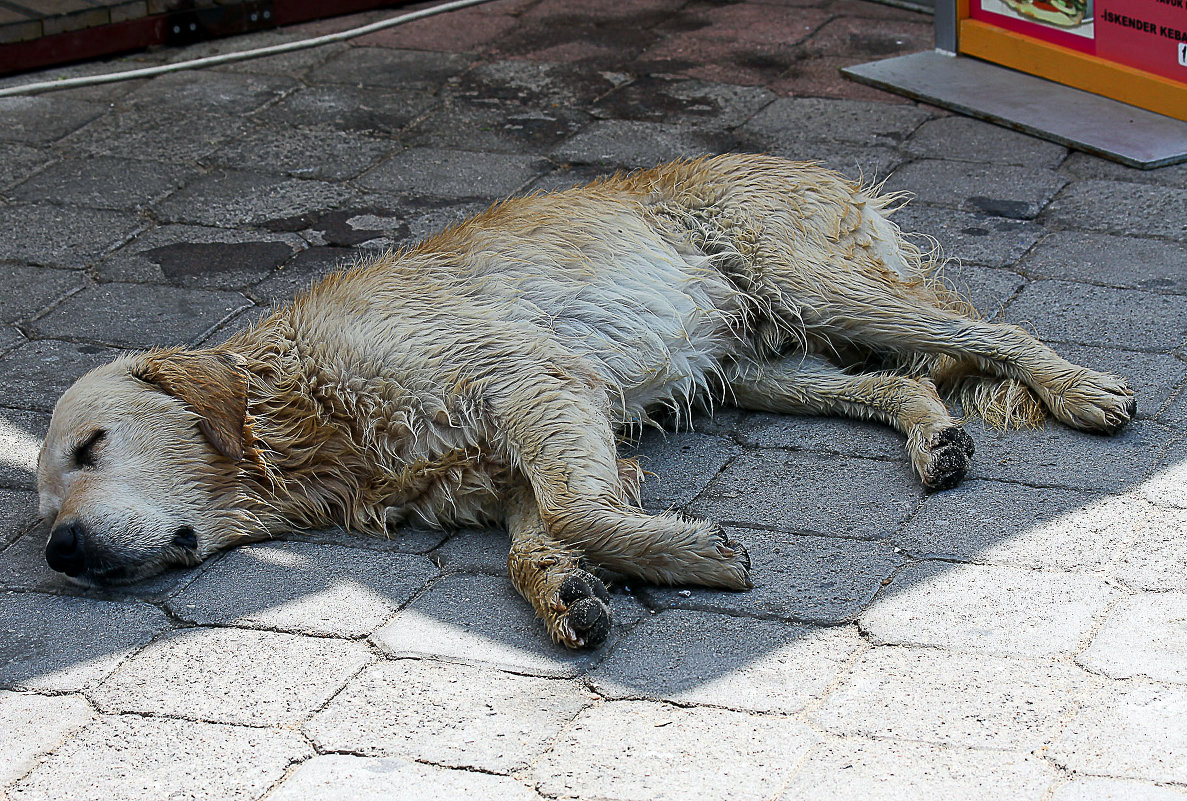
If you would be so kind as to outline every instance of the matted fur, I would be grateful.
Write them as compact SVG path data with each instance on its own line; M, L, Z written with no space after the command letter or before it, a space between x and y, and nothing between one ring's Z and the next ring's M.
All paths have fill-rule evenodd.
M887 217L896 200L821 168L770 157L737 155L678 162L556 193L508 200L407 250L375 257L333 274L280 310L218 346L201 351L162 350L126 355L80 379L56 407L38 467L42 512L54 524L47 555L55 567L85 583L127 581L294 527L334 525L378 534L400 520L436 526L506 522L511 536L511 578L558 641L574 647L599 644L609 627L608 597L582 560L649 581L744 589L750 585L746 551L709 521L643 513L637 506L639 469L615 455L616 437L651 422L657 410L681 424L698 408L727 402L754 409L879 419L903 431L913 466L924 483L937 489L961 480L973 448L936 389L956 392L964 407L1005 424L1031 418L1039 400L1065 423L1093 430L1114 431L1133 415L1133 395L1120 379L1069 364L1018 327L986 323L936 277L934 265Z

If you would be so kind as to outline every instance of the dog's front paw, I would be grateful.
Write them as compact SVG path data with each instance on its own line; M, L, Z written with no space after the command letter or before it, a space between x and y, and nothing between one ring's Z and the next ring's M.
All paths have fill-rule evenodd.
M956 486L964 478L971 463L975 450L972 438L961 428L954 426L936 432L923 441L922 445L914 456L915 467L925 486L933 490L941 490Z
M1132 390L1123 379L1112 375L1085 370L1085 374L1060 393L1051 405L1053 414L1062 422L1079 429L1113 435L1136 416L1136 401Z
M610 595L601 580L584 570L576 569L569 573L561 583L553 606L557 614L555 619L556 633L560 642L570 648L599 648L605 641L611 630Z

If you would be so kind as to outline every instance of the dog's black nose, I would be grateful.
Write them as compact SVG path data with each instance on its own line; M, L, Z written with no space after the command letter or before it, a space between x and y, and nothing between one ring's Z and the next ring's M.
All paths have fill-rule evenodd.
M76 577L83 572L85 565L85 549L84 530L78 522L60 524L53 529L45 550L46 559L50 567L71 577Z

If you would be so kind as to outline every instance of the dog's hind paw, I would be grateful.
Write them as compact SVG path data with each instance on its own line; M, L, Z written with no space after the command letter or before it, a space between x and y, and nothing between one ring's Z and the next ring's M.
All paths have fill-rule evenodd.
M554 624L556 628L554 633L560 642L570 648L598 648L604 643L611 630L610 596L603 582L587 571L576 569L569 573L561 583L553 606L557 613Z
M1122 378L1085 369L1084 375L1057 395L1051 404L1052 413L1062 422L1079 429L1113 435L1136 416L1136 401L1132 390Z
M932 490L941 490L956 486L964 478L971 463L975 450L973 439L961 428L953 426L938 431L925 440L915 455L915 466L925 486Z

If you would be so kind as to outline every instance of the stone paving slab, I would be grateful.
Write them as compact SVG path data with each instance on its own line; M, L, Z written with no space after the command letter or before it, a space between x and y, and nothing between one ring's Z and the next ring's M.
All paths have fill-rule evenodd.
M1117 578L1135 590L1162 590L1187 591L1187 571L1181 570L1181 565L1187 563L1187 541L1180 532L1187 530L1187 510L1181 509L1154 507L1143 522L1141 534L1127 552L1119 558L1116 573Z
M1182 784L1187 782L1187 730L1181 725L1187 706L1187 687L1140 682L1101 685L1085 698L1079 711L1067 724L1048 752L1056 763L1074 772Z
M1019 265L1026 273L1037 277L1056 278L1110 286L1180 294L1187 293L1187 279L1181 268L1187 257L1187 245L1168 241L1081 231L1058 231L1045 238L1027 253Z
M22 264L10 264L3 267L8 292L0 294L0 321L14 322L33 317L61 298L88 285L84 273L74 270L49 270Z
M532 767L531 775L543 793L564 798L591 798L623 799L688 797L725 798L747 801L769 798L782 786L818 736L802 723L775 717L760 717L706 708L687 709L642 701L622 701L600 704L582 713L557 741L551 751Z
M905 191L913 193L918 202L1019 220L1033 220L1067 183L1067 179L1052 171L1039 168L996 165L935 159L923 159L911 163L896 171L885 185L885 191Z
M182 628L149 644L88 693L99 708L107 712L153 713L206 721L259 727L291 724L309 717L337 692L372 658L365 646L328 639L232 628Z
M665 432L650 430L644 434L637 446L632 446L630 453L636 454L645 476L641 489L641 500L644 508L665 509L686 506L702 491L736 453L736 449L730 441L722 437L694 432Z
M1110 612L1104 624L1094 637L1091 644L1077 659L1082 666L1113 678L1131 678L1139 676L1170 683L1187 683L1187 593L1144 593L1121 600Z
M63 392L84 373L93 368L110 361L120 354L121 350L100 345L76 343L47 339L23 343L0 359L0 392L10 405L50 412Z
M61 747L11 790L11 799L25 801L61 799L62 788L70 788L70 797L79 801L109 801L115 797L129 801L155 801L162 798L185 798L197 801L223 801L255 799L283 776L289 765L311 755L309 746L292 732L284 729L260 729L132 715L103 717Z
M1168 213L1169 209L1181 208L1187 197L1187 190L1119 181L1084 180L1067 187L1051 205L1044 217L1044 221L1070 228L1113 233L1131 236L1154 237L1187 242L1187 223L1180 214Z
M397 756L453 767L462 767L497 773L522 769L543 753L571 720L596 697L574 684L550 679L514 675L487 667L476 667L429 660L400 660L375 665L356 678L304 727L309 735L322 750L351 752L367 756Z
M213 173L192 183L154 207L163 221L223 227L234 227L241 224L258 225L274 220L320 211L340 205L354 194L350 189L328 182L285 178L265 173L246 171L227 171Z
M17 143L0 142L0 190L4 190L24 180L41 168L53 162L55 158L53 153L45 149Z
M0 454L5 455L0 461L0 487L34 490L37 458L41 443L48 428L49 415L43 412L29 411L0 407Z
M595 690L609 698L637 698L668 701L681 705L705 704L732 709L790 714L800 711L814 699L820 698L865 646L854 627L817 628L769 620L724 617L713 613L672 610L645 621L624 638L613 654L588 676Z
M266 104L283 96L299 86L297 81L289 77L204 71L191 72L187 71L163 75L139 87L121 99L118 104L122 109L147 111L166 114L195 112L234 115L245 115Z
M360 185L379 192L394 192L450 198L500 197L513 193L543 171L544 166L538 158L526 155L483 154L435 148L411 148L400 152L359 179Z
M398 88L380 92L359 87L311 86L293 92L282 100L255 113L253 118L274 127L297 126L315 131L338 131L347 133L380 135L397 133L419 117L437 102L431 94L423 90Z
M36 493L29 491L0 489L0 508L7 510L4 516L0 521L0 552L35 523L38 517L38 502Z
M90 723L95 717L93 709L84 698L76 695L48 696L0 690L0 730L5 731L5 746L0 751L0 786L6 786L18 780L36 766L38 758L58 747L69 735ZM32 721L38 721L38 726L27 725Z
M934 237L940 246L940 256L959 260L960 264L979 264L996 268L1011 267L1049 232L1034 221L1012 219L982 212L962 211L912 202L895 212L892 219L904 232L916 232ZM949 266L945 271L950 277L959 278L963 271L957 266ZM978 305L981 312L989 316L995 309Z
M1187 796L1187 792L1178 787L1156 785L1146 782L1098 777L1084 777L1075 779L1059 786L1051 797L1052 801L1179 801Z
M647 167L677 158L702 156L729 149L727 140L711 131L703 131L699 127L627 120L599 120L592 123L552 151L551 155L556 161L579 164L596 164L609 172L618 167L630 169Z
M198 175L196 170L177 165L109 157L61 160L5 193L16 202L76 203L87 207L120 210L141 208L167 195Z
M0 140L30 143L46 143L55 141L102 115L106 108L98 103L75 99L28 96L0 98L0 115L6 122L0 130Z
M239 117L225 116L197 111L162 113L144 109L105 115L58 142L58 147L67 153L95 156L108 156L187 164L215 150L223 143L243 136L251 127L249 122Z
M510 778L463 770L445 770L395 757L372 758L342 754L330 754L316 757L300 764L269 797L272 801L303 801L314 798L324 801L421 801L427 798L475 798L487 801L533 801L541 797L533 790Z
M850 621L869 603L882 585L907 558L884 543L829 537L792 535L756 529L730 529L729 534L747 547L751 558L753 589L745 592L729 592L692 587L685 589L644 587L644 596L653 606L697 609L745 616L774 617L831 625Z
M1057 778L1057 772L1043 760L1022 752L978 750L890 740L851 739L817 745L789 786L780 801L851 801L856 788L870 788L882 801L949 801L953 799L978 799L982 801L1040 801Z
M226 145L203 159L203 163L245 170L273 172L297 178L338 181L354 178L399 146L390 141L344 131L307 131L293 128L265 127Z
M7 233L0 241L0 260L18 260L39 265L73 268L82 267L122 243L143 225L141 218L135 213L42 204L0 206L0 228Z
M145 348L166 343L183 343L196 341L208 330L251 305L244 296L236 292L175 288L163 286L127 283L110 283L91 287L68 298L29 327L39 335L54 338L67 336L95 344L131 348Z
M905 144L904 149L913 156L924 158L947 159L964 157L974 162L1028 167L1057 168L1064 160L1069 152L1063 146L1020 133L1001 126L962 116L948 116L928 121L919 127Z
M1001 566L964 565L957 567L944 563L920 562L900 570L858 622L875 643L930 646L953 650L1026 657L1057 657L1079 649L1097 619L1102 617L1116 593L1102 578L1075 573L1026 570Z
M154 636L172 626L167 616L147 603L97 601L88 599L52 596L30 593L0 592L0 631L6 635L0 642L0 687L60 691L76 691L93 685L112 672L124 659Z
M1063 663L1041 660L1014 660L982 654L960 654L934 649L878 647L861 656L851 674L812 717L827 730L836 734L921 741L930 743L1025 752L1035 748L1059 732L1077 707L1077 700L1088 689L1089 679L1081 670Z
M293 542L256 544L231 552L168 601L168 608L181 620L202 625L230 625L320 636L359 638L371 633L413 597L437 571L427 557L306 543Z

